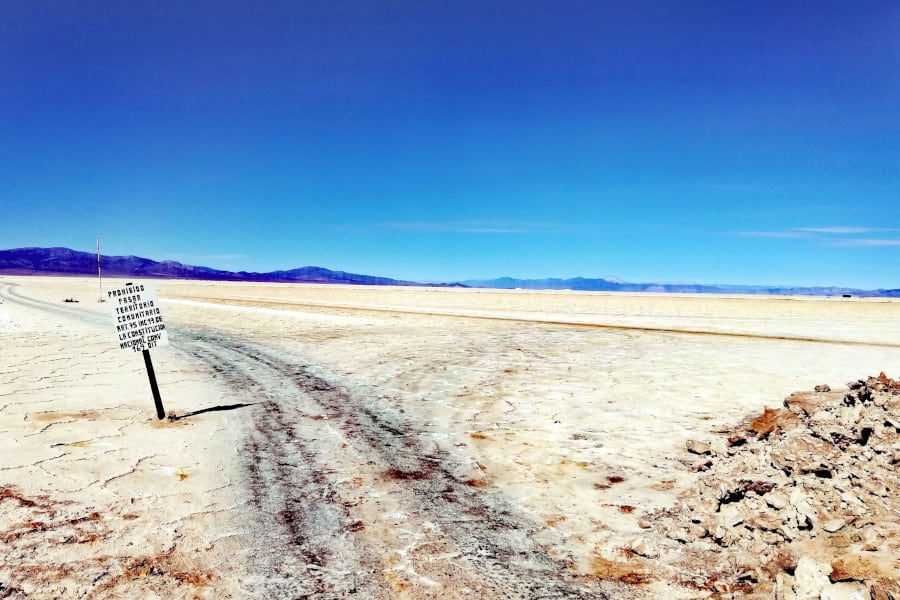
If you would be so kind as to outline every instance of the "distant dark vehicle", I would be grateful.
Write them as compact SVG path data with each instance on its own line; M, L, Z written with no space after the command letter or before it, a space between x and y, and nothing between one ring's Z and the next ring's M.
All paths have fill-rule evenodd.
M76 303L80 302L76 299L72 298L66 298L64 301L64 302L69 303Z
M842 298L850 298L853 296L850 294L843 294Z

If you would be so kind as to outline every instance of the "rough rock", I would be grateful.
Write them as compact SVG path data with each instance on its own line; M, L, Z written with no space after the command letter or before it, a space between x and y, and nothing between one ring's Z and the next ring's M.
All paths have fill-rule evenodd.
M870 600L871 597L869 591L865 585L857 582L847 582L827 586L822 592L820 596L821 600Z
M872 600L900 600L900 584L896 581L891 581L884 579L880 579L872 583L869 589Z
M803 599L810 598L900 600L900 486L900 383L883 374L850 383L845 389L798 392L785 399L782 408L768 408L728 431L718 431L710 442L688 442L687 452L703 455L703 469L695 469L697 483L683 493L675 508L646 513L641 522L667 537L653 548L652 559L666 564L672 572L702 573L704 583L698 587L714 595L728 593L730 598ZM697 588L696 576L683 585Z
M846 521L841 518L835 518L829 520L822 525L823 530L829 533L835 533L840 530L846 525Z
M695 440L688 440L686 443L686 447L688 451L694 454L701 455L707 455L711 453L711 448L710 444L703 442Z
M644 538L637 538L626 545L626 549L639 556L650 558L659 558L659 549L653 542Z
M804 557L799 560L794 576L793 590L798 600L818 600L823 591L826 587L831 585L829 579L828 574L831 569L829 564L818 562L808 557Z
M793 583L794 579L791 575L782 572L776 575L774 595L775 600L796 600L796 595L793 590Z

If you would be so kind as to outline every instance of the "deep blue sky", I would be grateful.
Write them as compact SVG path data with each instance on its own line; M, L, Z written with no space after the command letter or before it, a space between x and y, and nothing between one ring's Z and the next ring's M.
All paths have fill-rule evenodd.
M685 1L213 2L0 0L0 248L61 245L88 251L101 234L105 253L135 255L236 270L270 270L310 265L415 280L451 280L486 277L613 276L640 281L900 287L900 2Z

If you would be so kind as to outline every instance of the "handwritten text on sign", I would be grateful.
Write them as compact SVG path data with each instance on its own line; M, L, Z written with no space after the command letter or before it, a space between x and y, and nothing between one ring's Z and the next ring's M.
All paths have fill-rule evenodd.
M120 350L139 352L168 344L168 337L159 306L156 290L152 284L138 283L106 291L114 314Z

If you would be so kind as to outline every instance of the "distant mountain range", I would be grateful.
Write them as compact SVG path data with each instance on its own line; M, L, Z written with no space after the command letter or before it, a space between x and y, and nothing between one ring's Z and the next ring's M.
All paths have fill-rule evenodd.
M599 291L666 293L707 293L730 294L837 296L900 297L900 289L866 290L842 287L815 287L728 285L653 283L631 283L612 278L531 279L516 279L505 277L491 280L468 280L461 283L471 287L509 289Z
M335 271L313 266L308 266L290 270L282 270L265 273L224 271L200 266L185 265L175 261L157 261L134 256L101 256L101 269L104 276L115 277L133 277L227 281L262 282L280 282L293 283L300 282L372 285L421 285L415 282ZM60 247L48 248L31 248L0 250L0 274L21 275L73 275L88 276L97 274L97 254L78 251Z
M900 289L865 290L839 287L740 286L730 285L636 283L625 282L616 278L528 279L501 278L488 280L470 280L458 283L425 284L382 277L336 271L314 266L260 273L243 271L235 272L188 265L173 261L157 261L134 256L101 256L101 267L104 275L112 277L134 277L230 281L304 283L324 283L401 286L424 285L435 287L466 287L506 289L647 292L664 293L704 293L782 295L900 297ZM97 254L56 247L52 248L20 248L0 251L0 274L15 275L73 275L90 276L97 273Z

